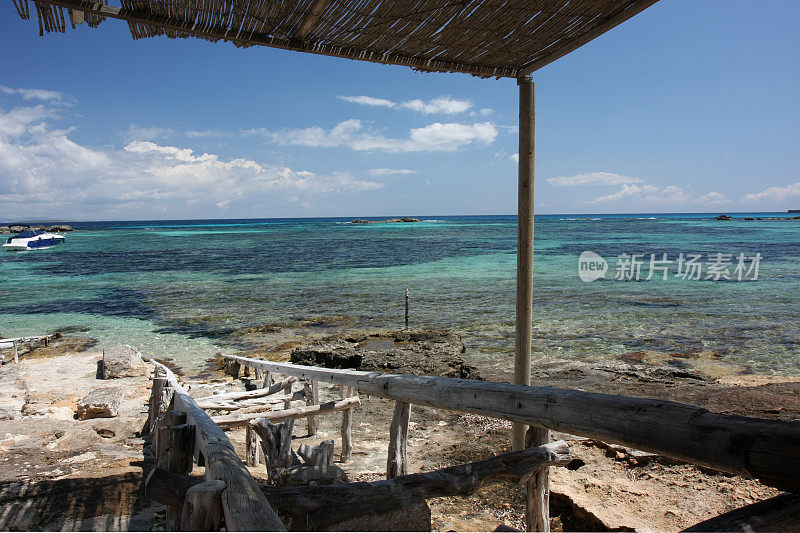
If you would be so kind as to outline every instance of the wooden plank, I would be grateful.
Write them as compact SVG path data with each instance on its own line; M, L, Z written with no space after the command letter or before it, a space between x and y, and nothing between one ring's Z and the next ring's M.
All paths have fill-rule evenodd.
M225 434L197 404L179 383L171 371L159 363L152 361L167 380L174 391L174 409L184 411L187 417L186 422L195 426L195 451L202 454L205 466L205 476L207 480L220 480L226 482L226 487L221 496L225 525L227 531L286 531L281 520L259 489L258 485L235 452L233 447Z
M341 410L354 407L360 404L358 397L353 397L342 400L327 402L322 404L298 407L276 411L228 415L212 417L213 422L221 427L231 428L234 427L241 427L247 425L250 421L262 418L276 423L284 420L288 418L301 418L306 417L310 414L322 414Z
M549 481L549 467L544 467L537 472L525 483L526 491L526 531L540 531L546 533L550 531L549 499L550 494ZM525 448L547 445L550 441L550 431L545 428L537 426L531 426L526 433Z
M514 384L529 385L531 376L531 353L533 278L534 228L534 164L535 142L535 85L529 77L517 79L519 90L518 214L517 233L516 298ZM526 425L515 421L512 432L512 450L520 450L524 448Z
M407 449L408 429L410 417L410 404L405 402L396 402L390 427L388 455L387 460L387 480L400 476L406 475L408 471Z
M405 402L472 413L545 427L557 431L593 438L679 459L718 470L759 479L762 483L792 492L800 492L800 422L757 419L743 416L714 413L697 406L655 399L620 396L549 387L538 387L444 377L389 374L340 369L331 369L261 361L233 356L225 356L241 362L305 379L311 379L353 387L360 393Z

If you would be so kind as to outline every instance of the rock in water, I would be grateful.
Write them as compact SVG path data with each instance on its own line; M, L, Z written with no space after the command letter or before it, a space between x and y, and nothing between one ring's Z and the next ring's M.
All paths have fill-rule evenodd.
M93 390L79 401L77 408L77 417L82 420L97 418L108 418L117 416L119 406L124 396L124 390L120 387L107 387Z
M466 364L461 354L466 350L459 336L451 332L435 330L403 330L389 333L360 334L346 333L330 336L307 343L293 350L290 361L296 364L334 368L349 368L361 370L424 375L434 375L470 379L481 379L476 369Z
M143 361L140 353L134 347L127 345L110 346L103 349L103 379L111 379L115 378L140 376L147 373L147 368Z

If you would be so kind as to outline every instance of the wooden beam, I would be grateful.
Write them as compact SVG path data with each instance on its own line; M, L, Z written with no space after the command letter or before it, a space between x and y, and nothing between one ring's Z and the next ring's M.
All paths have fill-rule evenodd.
M565 44L541 57L529 62L518 70L515 77L519 78L528 75L566 55L624 22L656 3L657 0L632 0L627 8L609 17L604 21L597 25L593 26L583 34L576 38L572 38L564 43Z
M341 437L342 441L341 450L341 462L346 463L352 459L352 420L353 408L342 410L342 416ZM344 399L352 396L352 387L342 386L341 389L342 398Z
M187 490L185 501L182 511L180 526L180 531L219 531L223 520L223 514L221 496L226 487L225 482L218 480L211 480L193 486Z
M305 17L299 29L294 34L292 38L298 41L304 41L314 25L318 21L329 1L330 0L315 0L305 16Z
M516 299L514 383L522 385L529 385L531 376L531 355L534 231L534 163L535 141L535 85L528 76L517 80L519 88L519 141L518 164L518 211L517 236ZM512 437L512 450L523 450L526 428L524 424L517 422L513 424Z
M240 391L211 395L198 398L195 401L199 404L206 402L219 402L238 401L266 397L277 393L285 389L290 388L293 383L298 379L290 376L283 380L268 387L247 391Z
M239 362L298 377L354 387L359 393L405 402L472 413L545 427L549 429L623 445L731 473L759 479L764 484L792 492L800 492L800 422L772 420L714 413L700 407L665 400L621 396L550 387L538 387L444 377L389 374L268 362L234 356L224 356Z

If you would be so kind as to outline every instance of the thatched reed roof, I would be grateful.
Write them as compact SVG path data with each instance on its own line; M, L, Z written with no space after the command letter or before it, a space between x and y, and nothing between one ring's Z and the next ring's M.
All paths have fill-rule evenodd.
M171 38L196 37L212 41L225 40L240 46L259 45L388 64L405 65L423 71L463 72L483 77L519 77L529 74L585 44L653 4L656 0L417 0L410 1L374 0L118 0L119 6L108 5L108 0L34 0L41 33L65 30L83 22L94 28L106 17L127 20L133 39L164 35ZM30 18L29 0L12 0L23 19Z

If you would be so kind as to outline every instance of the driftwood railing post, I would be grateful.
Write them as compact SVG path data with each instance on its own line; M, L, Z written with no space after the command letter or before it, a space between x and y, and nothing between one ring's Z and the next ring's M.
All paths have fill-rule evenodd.
M307 406L319 404L319 385L317 380L311 380L310 384L306 383L304 389L306 393L306 404ZM312 436L316 434L318 429L316 419L314 415L307 417L308 431L308 435Z
M18 362L18 348L17 341L13 341L12 346L13 344L13 353L14 363L17 364Z
M550 493L549 482L549 467L545 466L533 475L525 482L526 492L526 531L550 532L549 508L549 497ZM525 447L529 448L547 445L550 440L550 430L540 426L530 426L526 432Z
M249 423L246 427L246 462L247 466L259 466L261 462L260 459L261 451L260 453L259 439L258 435L253 431L252 427Z
M407 444L408 428L410 417L410 403L397 401L395 404L394 412L390 428L390 438L387 462L387 479L391 479L395 477L407 474Z
M156 427L157 442L156 457L156 466L174 474L184 474L190 471L192 462L191 448L193 444L194 434L193 427L186 425L186 413L177 411L167 411L160 416ZM168 531L179 531L184 504L167 505L166 524ZM186 442L186 438L191 438L192 442Z
M341 461L344 463L349 462L352 458L352 416L353 408L342 410L342 417L341 436L342 440L341 451ZM343 386L341 388L341 394L343 400L353 395L353 387Z

